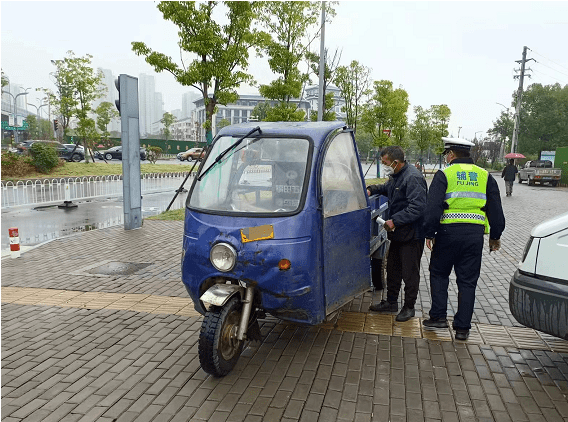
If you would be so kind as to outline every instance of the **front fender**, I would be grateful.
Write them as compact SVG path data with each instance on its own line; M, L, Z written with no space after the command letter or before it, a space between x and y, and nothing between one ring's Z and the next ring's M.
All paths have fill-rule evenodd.
M199 299L204 303L208 303L212 305L219 306L223 306L230 298L236 294L240 294L241 301L244 297L245 290L242 286L231 284L215 284L206 291Z

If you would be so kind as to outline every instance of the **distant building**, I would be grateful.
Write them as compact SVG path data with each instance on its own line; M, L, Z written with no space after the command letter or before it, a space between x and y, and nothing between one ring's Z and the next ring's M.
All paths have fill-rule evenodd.
M213 119L213 134L215 135L217 131L216 129L221 120L228 120L230 124L236 124L246 122L251 118L252 111L257 104L267 101L267 99L259 95L240 95L238 100L234 103L225 106L220 104L217 105L218 110ZM199 127L198 138L197 142L206 142L205 135L205 130L202 126L206 119L206 114L203 97L194 101L196 108L196 121ZM300 109L304 110L307 116L309 115L310 105L308 101L295 99L290 102L299 105ZM269 100L272 106L276 105L278 102Z
M198 126L193 116L188 118L180 119L173 123L170 129L172 133L172 139L180 141L191 142L197 142Z
M92 110L94 111L101 103L106 102L111 103L115 108L115 100L118 99L118 92L116 88L114 83L115 79L111 70L107 69L99 68L97 69L102 72L103 78L101 82L101 88L105 91L104 96L92 102ZM111 120L107 128L108 132L116 131L120 131L120 119L116 118Z
M192 114L195 109L194 101L200 98L201 94L193 92L187 92L182 95L182 110L181 114L180 119L185 118L191 118Z
M155 116L155 80L154 76L148 75L144 73L140 74L138 79L139 101L139 115L140 137L149 137L152 132L152 122L156 121Z
M346 117L346 113L340 110L345 106L345 101L343 97L341 97L341 93L339 88L333 85L329 85L326 89L326 94L333 92L334 96L334 104L333 111L335 112L337 120L345 121ZM318 112L319 86L316 85L306 88L306 93L305 98L310 104L310 108L314 111Z

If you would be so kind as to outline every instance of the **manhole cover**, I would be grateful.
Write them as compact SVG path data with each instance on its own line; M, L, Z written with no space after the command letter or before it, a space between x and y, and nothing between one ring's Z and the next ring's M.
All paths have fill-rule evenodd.
M86 271L91 274L110 275L130 275L152 264L150 263L140 263L120 262L112 261L102 265L101 265Z

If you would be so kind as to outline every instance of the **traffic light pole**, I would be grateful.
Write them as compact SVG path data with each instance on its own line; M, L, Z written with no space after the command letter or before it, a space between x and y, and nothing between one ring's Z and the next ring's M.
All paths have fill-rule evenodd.
M138 93L138 79L129 75L121 74L115 83L119 93L119 99L116 103L118 109L121 117L122 166L123 170L123 193L124 215L124 226L125 230L140 228L142 224L141 204L140 153L139 116Z

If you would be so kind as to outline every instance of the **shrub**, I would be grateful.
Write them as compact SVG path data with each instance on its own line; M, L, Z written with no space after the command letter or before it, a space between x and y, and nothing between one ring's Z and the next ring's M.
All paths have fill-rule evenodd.
M154 146L150 146L148 147L147 148L147 160L151 162L153 164L155 164L158 159L162 156L163 151L160 147Z
M56 150L54 146L40 142L36 142L31 145L30 151L32 159L32 164L39 172L44 173L48 173L54 168L61 164Z
M11 152L3 152L1 155L1 168L2 176L9 178L18 177L22 177L34 172L35 170L31 158L27 156L21 155Z

